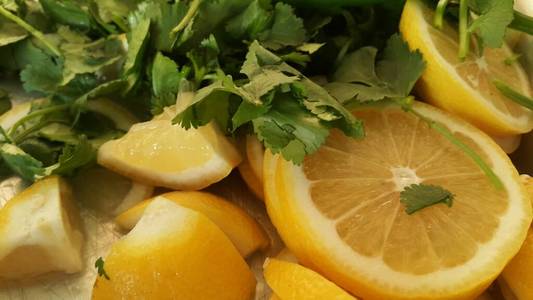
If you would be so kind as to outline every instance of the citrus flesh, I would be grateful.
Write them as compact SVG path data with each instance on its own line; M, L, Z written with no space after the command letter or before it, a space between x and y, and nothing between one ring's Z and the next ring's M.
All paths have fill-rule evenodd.
M239 166L239 171L243 179L250 189L259 199L263 200L264 196L263 185L263 172L264 148L260 141L254 136L247 135L245 138L245 158Z
M330 281L314 271L297 264L272 258L266 260L264 266L264 275L266 281L280 299L289 300L297 300L304 299L313 300L332 299L330 300L341 299L352 300L356 299Z
M210 299L247 300L251 298L255 290L255 277L237 250L221 230L206 217L199 213L183 207L163 198L158 198L148 206L145 213L133 230L113 245L108 256L104 259L104 269L110 280L101 276L97 277L93 291L92 299Z
M365 122L367 136L361 140L353 140L334 130L324 146L316 153L306 158L302 166L296 166L270 153L266 153L264 167L266 204L270 216L284 241L301 263L319 272L352 293L365 299L470 299L480 294L500 272L520 247L531 221L531 205L515 169L503 151L487 136L467 123L422 103L415 103L413 109L418 113L447 127L459 139L485 160L503 183L503 189L497 189L471 158L416 116L406 113L394 106L358 110L354 114ZM444 187L454 194L453 206L433 205L408 216L399 200L400 193L406 186L417 183L431 184Z
M533 129L533 112L517 104L503 96L493 84L493 80L501 80L516 90L527 96L531 95L531 89L527 76L519 63L506 64L505 60L514 54L505 46L501 48L494 49L486 48L482 57L478 57L473 49L465 60L458 59L458 33L451 25L445 24L442 30L432 27L433 11L420 0L408 0L405 5L400 24L400 30L404 38L412 49L417 49L423 54L428 66L416 86L416 92L424 99L437 106L460 116L490 134L497 136L509 136L527 132Z
M115 219L116 223L124 229L130 230L134 227L142 216L145 210L155 199L162 198L173 202L181 206L186 207L201 213L207 217L217 225L230 239L244 258L258 250L267 248L270 242L268 237L265 232L257 222L243 210L239 207L222 198L206 192L186 191L177 191L163 194L157 197L142 202L121 214Z
M80 226L79 213L73 200L70 189L64 181L55 175L39 181L9 200L0 211L0 233L2 237L0 241L0 278L19 279L40 275L51 272L59 272L74 273L80 271L82 267L81 249L83 242L83 236Z

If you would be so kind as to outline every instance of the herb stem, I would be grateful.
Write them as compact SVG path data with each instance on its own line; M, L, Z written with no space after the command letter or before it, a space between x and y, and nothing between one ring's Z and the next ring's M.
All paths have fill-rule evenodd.
M183 18L178 24L170 33L175 34L184 29L187 25L192 19L196 13L202 1L203 0L193 0L190 5L188 10L186 14Z
M51 107L38 110L30 113L16 122L14 124L9 130L9 134L11 135L21 126L26 122L37 117L54 112L59 111L60 111L71 108L69 104L61 104L63 105L58 105Z
M509 28L515 29L530 34L528 35L533 35L533 17L523 14L515 10L514 13L514 18L510 25L509 24Z
M462 60L466 58L469 52L470 42L470 33L468 29L468 20L469 20L468 16L469 10L467 0L460 0L459 5L459 58Z
M493 83L496 87L504 96L518 104L523 106L531 110L533 110L533 99L524 95L517 91L502 81L500 80L493 80Z
M39 40L56 56L60 57L61 53L57 47L56 47L47 40L43 33L38 30L20 18L4 8L4 7L0 6L0 15L1 15L15 23L23 28Z
M443 22L444 16L449 0L440 0L437 5L435 12L434 21L434 26L439 29L442 29L443 27Z

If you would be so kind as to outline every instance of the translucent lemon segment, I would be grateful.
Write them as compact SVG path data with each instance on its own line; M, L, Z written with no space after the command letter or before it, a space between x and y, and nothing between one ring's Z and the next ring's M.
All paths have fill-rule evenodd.
M214 195L204 192L180 192L172 192L163 194L155 198L144 201L123 213L116 218L117 224L123 228L128 230L133 228L141 218L146 208L156 199L160 198L169 200L181 206L192 209L206 216L218 226L232 241L243 257L246 257L256 251L262 249L266 249L270 243L269 239L265 232L257 222L243 210L226 200Z
M218 227L206 217L199 213L183 207L163 198L159 198L150 204L139 222L131 232L114 244L105 260L104 268L110 279L98 277L94 286L92 299L205 299L250 300L255 290L255 277L232 243Z
M70 189L62 179L54 176L42 180L34 184L10 200L0 211L0 264L0 278L21 279L57 271L72 273L80 271L82 267L81 251L83 240L83 236L81 231L78 211L73 201Z

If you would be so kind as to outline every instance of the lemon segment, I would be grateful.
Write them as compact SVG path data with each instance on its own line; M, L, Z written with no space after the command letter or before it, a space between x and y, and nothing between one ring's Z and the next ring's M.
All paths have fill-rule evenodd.
M421 0L410 0L406 2L400 23L400 30L404 38L412 49L418 49L423 55L428 66L416 86L416 91L422 98L439 107L458 115L472 123L486 132L495 136L509 136L528 132L533 129L533 112L515 103L504 96L497 90L492 81L496 79L502 80L525 95L529 96L531 89L527 76L521 66L517 63L510 65L504 63L505 59L512 56L511 52L506 46L496 49L486 49L482 58L478 57L473 53L462 62L458 57L458 33L447 23L442 31L436 29L431 25L433 13L431 9L423 4Z
M243 300L250 300L255 290L255 278L246 263L231 242L217 226L202 214L176 204L163 198L158 198L151 203L134 229L113 245L108 256L104 260L104 268L110 280L100 277L96 279L92 299L183 299L208 300L212 299Z
M263 182L263 172L264 148L260 141L255 136L247 135L245 139L245 158L239 166L239 171L243 179L250 189L258 198L262 200L264 199Z
M445 126L486 161L503 183L504 189L498 190L468 156L417 117L393 105L383 108L370 108L358 110L354 114L365 122L367 136L361 140L350 139L338 131L333 131L324 146L316 153L307 157L302 166L296 166L268 152L265 157L265 193L268 213L285 243L303 265L310 267L350 292L365 299L471 299L482 293L517 252L526 234L532 215L529 199L515 169L503 151L487 136L467 123L417 101L412 108L419 114ZM417 183L431 184L444 187L455 195L452 207L433 205L408 216L399 200L399 194L405 187Z
M527 237L518 253L505 268L499 280L500 286L506 299L533 299L533 272L530 270L533 270L533 228L530 228ZM524 184L529 193L532 202L533 204L533 179L528 176L524 176L523 179Z
M275 294L272 294L270 298L268 299L273 300L281 300L281 298Z
M192 192L180 191L163 194L155 198L144 201L123 213L118 216L115 220L118 225L124 229L128 230L132 229L142 216L146 208L154 201L160 198L169 200L179 205L196 211L206 216L218 226L230 239L244 258L258 250L266 249L270 243L268 236L258 223L242 209L222 198L205 192Z
M270 258L265 261L264 270L265 279L276 295L285 300L293 300L306 299L310 300L335 299L348 299L352 300L356 299L330 281L313 271L297 264L276 259Z
M80 227L79 214L75 204L72 199L71 191L65 182L58 177L52 176L37 182L11 199L0 211L0 267L0 278L18 279L26 278L56 271L71 273L79 272L82 267L81 249L83 241L83 237Z
M197 129L187 130L178 125L173 125L169 119L158 119L147 122L136 124L121 138L107 142L101 146L98 152L98 163L122 175L145 184L183 190L195 190L204 188L226 177L241 160L240 155L234 146L212 123Z

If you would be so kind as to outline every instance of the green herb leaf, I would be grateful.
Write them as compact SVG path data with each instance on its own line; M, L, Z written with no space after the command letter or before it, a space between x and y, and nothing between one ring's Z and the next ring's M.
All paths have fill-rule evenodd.
M38 160L26 153L18 147L12 144L3 144L0 148L0 154L3 160L10 169L16 174L20 176L24 179L30 181L34 181L43 177L47 174L42 162Z
M377 101L385 98L406 97L411 91L414 85L425 69L425 63L420 52L416 51L413 52L409 50L408 46L399 35L395 34L388 41L382 56L382 59L376 62L377 49L370 47L364 47L346 56L339 66L333 77L334 84L326 85L326 89L338 97L338 101L345 102L354 98L358 101Z
M126 58L122 71L122 76L127 79L128 84L122 93L127 94L137 85L141 78L143 65L144 56L150 39L150 19L145 19L137 23L127 35L128 47Z
M478 14L480 15L472 21L468 29L469 32L478 34L477 35L483 43L482 47L487 46L493 48L500 48L503 44L505 34L507 26L514 20L513 0L471 0L469 3L470 8Z
M89 31L92 26L92 20L90 15L84 10L80 7L80 3L75 2L71 0L38 0L43 8L44 12L57 23L70 26L79 30L85 31Z
M0 115L1 115L10 109L11 109L12 105L9 95L7 91L1 88L0 89Z
M186 78L187 72L180 71L176 63L171 59L165 56L160 51L156 55L152 64L151 74L152 84L152 114L158 114L162 112L164 107L175 104L181 81Z
M27 31L23 28L16 24L11 22L7 22L1 19L0 20L0 47L17 42L27 37L28 35Z
M63 149L61 154L58 159L57 165L53 167L53 174L64 175L72 175L74 171L80 167L85 166L94 161L96 157L96 153L91 144L90 144L85 136L81 136L78 140L78 144L71 145L67 144Z
M408 215L412 214L424 208L437 204L441 203L445 204L450 208L453 204L453 194L447 190L439 186L422 184L413 184L406 187L400 194L400 200L405 206L405 210Z
M106 272L104 268L104 265L105 263L102 257L99 257L95 262L95 267L97 270L98 274L100 277L104 277L105 279L110 280L110 278Z
M275 4L274 15L274 19L271 29L261 34L259 40L267 47L271 49L279 49L286 46L298 46L304 43L306 39L306 31L304 27L303 20L296 16L293 9L290 5L280 2Z
M18 47L16 55L18 63L23 69L20 74L20 76L24 89L29 92L39 92L47 94L54 93L62 81L63 65L63 60L61 59L47 54L42 50L34 45L30 40L26 40Z
M507 84L500 80L494 80L493 83L496 87L504 96L518 104L523 106L531 110L533 110L533 99L522 94L511 87Z

